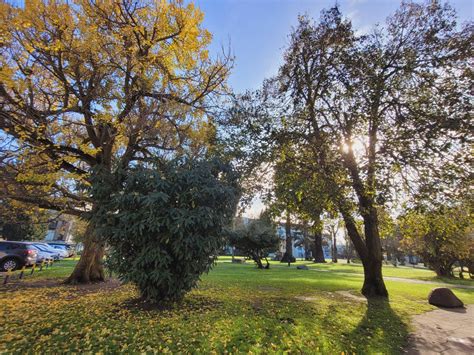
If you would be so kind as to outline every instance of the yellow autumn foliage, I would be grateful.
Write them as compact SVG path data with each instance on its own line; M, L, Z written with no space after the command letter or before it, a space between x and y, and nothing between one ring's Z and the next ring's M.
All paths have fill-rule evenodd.
M64 1L26 0L23 7L5 3L0 4L0 100L3 114L0 129L12 140L8 157L10 164L5 184L21 184L21 189L6 189L5 195L14 196L13 190L23 192L50 189L49 194L33 197L50 201L66 195L65 190L71 195L65 199L75 205L72 194L81 199L76 186L87 186L91 169L101 164L111 171L119 167L125 167L162 150L180 152L185 146L201 146L206 149L208 135L197 133L201 128L213 124L207 114L207 100L226 91L225 81L229 71L229 58L211 60L207 49L213 36L202 26L204 15L194 4L176 0L142 0L137 2L101 0L92 2L87 0Z

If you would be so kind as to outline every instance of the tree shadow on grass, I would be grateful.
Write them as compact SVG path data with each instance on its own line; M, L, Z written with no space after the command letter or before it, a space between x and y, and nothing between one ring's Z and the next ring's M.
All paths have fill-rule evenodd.
M407 323L408 319L403 320L391 307L388 299L382 298L367 299L366 313L356 327L350 334L350 338L356 341L356 352L369 353L379 352L390 353L400 353L406 345L409 333Z

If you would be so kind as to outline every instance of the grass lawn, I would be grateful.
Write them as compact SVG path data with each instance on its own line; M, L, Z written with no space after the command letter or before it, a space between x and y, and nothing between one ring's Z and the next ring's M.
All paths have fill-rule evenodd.
M474 280L468 279L450 278L438 277L434 271L423 267L403 266L399 266L395 267L391 264L383 264L383 274L384 276L401 278L414 279L426 281L439 282L474 286ZM346 274L346 273L364 275L362 263L353 263L347 264L345 259L337 263L333 263L328 259L326 263L314 263L311 261L303 261L299 259L296 262L291 264L293 266L306 264L309 268L316 270L327 271ZM268 261L275 266L287 267L287 264L276 261ZM218 257L221 262L231 261L232 257L229 256ZM247 263L253 263L250 259ZM235 257L239 259L244 257ZM466 273L464 277L468 277Z
M65 260L18 283L0 287L1 308L0 313L0 352L59 352L100 351L212 353L233 352L272 353L276 352L309 353L373 352L398 353L406 342L411 315L434 309L425 300L433 285L387 281L391 302L376 301L366 302L350 296L358 293L363 281L356 266L340 265L315 265L310 267L330 270L326 272L298 270L275 264L270 270L258 270L251 264L235 264L220 262L209 274L204 276L197 289L188 294L182 304L168 310L144 310L130 305L128 301L139 296L132 285L119 286L117 282L110 282L99 287L70 287L58 285L55 281L68 275L76 261ZM454 289L455 293L466 303L474 303L474 289ZM417 278L406 269L406 274L393 276Z

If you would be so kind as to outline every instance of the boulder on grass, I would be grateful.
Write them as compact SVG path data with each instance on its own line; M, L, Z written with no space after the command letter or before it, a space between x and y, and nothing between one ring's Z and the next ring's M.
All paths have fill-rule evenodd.
M463 307L463 302L448 288L434 288L430 293L428 297L428 302L433 305L440 307L451 308L456 308Z
M304 270L309 270L309 268L305 265L299 265L298 264L297 269Z

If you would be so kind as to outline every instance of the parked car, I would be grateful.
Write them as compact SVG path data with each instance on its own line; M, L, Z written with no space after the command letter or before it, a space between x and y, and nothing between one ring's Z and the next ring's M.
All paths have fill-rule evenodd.
M42 251L42 252L49 253L51 256L55 261L60 260L64 258L62 254L61 254L59 250L53 248L47 244L45 243L39 242L36 242L32 243L35 247L36 248Z
M64 257L71 257L75 255L75 250L74 245L61 242L48 242L46 243L55 249L62 250L67 252L67 255Z
M29 266L35 264L37 259L37 250L30 245L25 243L9 241L0 241L0 271L16 270L24 266Z
M37 259L36 263L39 264L44 261L53 260L55 260L55 256L57 261L59 258L59 254L55 253L56 252L43 250L38 246L34 244L36 243L28 243L31 245L37 250Z

